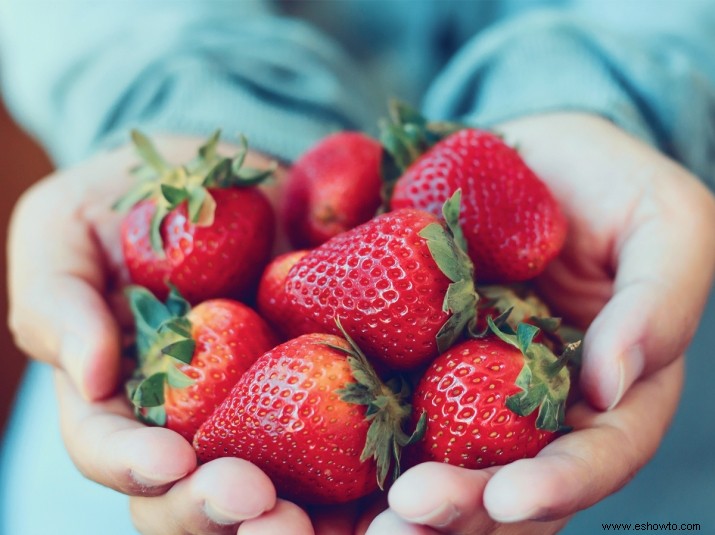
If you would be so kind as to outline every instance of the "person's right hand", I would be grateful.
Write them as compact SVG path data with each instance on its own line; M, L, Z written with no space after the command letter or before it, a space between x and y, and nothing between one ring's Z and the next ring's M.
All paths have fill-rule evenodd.
M131 149L127 147L98 155L84 164L55 173L28 190L14 210L9 239L9 267L10 321L17 345L31 357L55 366L61 426L66 448L79 470L88 478L130 496L133 520L142 533L164 535L183 533L209 534L235 532L241 520L261 518L255 525L283 533L312 533L306 514L294 505L276 500L276 493L268 477L252 464L236 459L220 459L197 468L194 450L180 435L162 428L144 426L134 418L121 388L120 349L123 329L132 327L121 291L127 280L122 264L119 231L121 216L110 209L113 202L132 184L127 170L138 162ZM170 161L185 161L193 155L201 140L188 138L162 138L156 144ZM248 164L258 166L268 163L251 154Z

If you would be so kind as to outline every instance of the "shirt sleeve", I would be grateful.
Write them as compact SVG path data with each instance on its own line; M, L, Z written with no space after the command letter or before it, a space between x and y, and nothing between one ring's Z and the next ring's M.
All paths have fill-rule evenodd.
M569 1L562 9L538 9L505 19L468 41L436 79L425 99L426 114L439 118L459 118L472 124L489 125L528 114L566 110L591 112L605 117L684 164L713 187L715 183L715 27L715 3L711 0L636 0L605 2L598 0Z
M321 137L336 129L370 127L376 121L365 84L338 45L308 25L274 13L265 2L129 0L0 0L0 48L4 97L15 118L42 142L57 162L63 164L79 160L101 147L126 141L129 128L140 127L149 132L168 132L205 135L220 126L228 136L245 133L252 147L290 161Z

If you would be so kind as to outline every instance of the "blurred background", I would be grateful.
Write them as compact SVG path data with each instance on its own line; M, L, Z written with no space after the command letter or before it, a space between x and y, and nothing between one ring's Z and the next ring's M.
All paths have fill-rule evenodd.
M2 257L0 264L0 277L2 290L0 298L0 361L2 365L0 375L0 436L4 430L18 383L25 363L25 358L14 345L7 326L7 289L5 284L7 273L6 245L7 229L13 206L22 192L34 182L51 171L51 165L47 157L32 139L19 129L8 114L0 99L0 179L3 188L0 197L0 238L2 242L0 249Z

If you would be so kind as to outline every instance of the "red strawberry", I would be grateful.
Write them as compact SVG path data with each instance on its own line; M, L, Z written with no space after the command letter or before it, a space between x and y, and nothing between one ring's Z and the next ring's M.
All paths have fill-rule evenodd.
M405 209L382 215L334 238L309 253L290 269L285 286L288 317L309 319L322 327L325 332L337 333L333 318L340 318L345 328L369 356L395 369L411 369L426 363L452 344L466 329L473 328L477 297L474 288L471 262L460 246L463 242L456 221L459 201L456 195L444 208L448 225L441 224L435 216L421 210Z
M257 306L261 316L267 320L287 338L293 338L303 333L322 332L324 328L303 315L295 316L287 307L287 296L285 288L288 273L293 266L310 251L300 250L281 254L268 264L264 271L259 283L257 298Z
M259 356L276 345L277 341L265 322L253 310L239 302L226 299L216 299L203 302L192 309L174 290L163 305L148 291L139 287L131 287L129 295L136 322L139 366L128 384L128 392L137 414L144 421L172 429L191 441L196 430L224 398L239 378Z
M462 128L440 140L435 132L431 132L434 144L427 150L431 140L421 139L419 144L409 140L400 142L399 126L394 125L403 118L396 118L385 138L397 160L407 168L395 184L390 205L393 210L408 207L423 209L439 215L442 204L459 188L463 193L460 221L468 246L468 252L474 263L478 281L513 282L526 280L536 277L560 251L565 239L567 228L566 220L557 202L547 187L523 161L517 151L507 145L495 133L469 128ZM430 125L422 121L401 126L424 131L430 134ZM414 160L405 154L405 145L418 145L412 152L426 151Z
M336 133L322 139L293 164L286 179L282 215L286 230L292 244L297 248L310 248L321 244L336 235L357 226L374 216L381 203L381 190L382 184L381 169L382 147L378 141L361 133L348 131Z
M560 360L545 346L531 341L539 329L521 323L515 336L501 332L479 339L471 339L455 346L435 359L419 382L414 395L414 414L427 414L427 425L424 438L411 449L412 462L438 461L473 469L506 464L515 460L534 456L563 430L564 411L570 383L569 372L564 366L568 352Z
M245 141L238 156L232 159L219 156L216 152L218 132L200 149L198 158L186 165L173 167L167 164L143 135L133 132L133 140L147 164L137 170L144 180L114 206L119 209L130 210L121 224L121 240L125 261L132 281L151 290L161 299L168 294L168 284L175 285L192 304L213 297L246 297L254 288L271 251L274 237L274 214L266 197L255 185L271 173L241 167L246 150Z
M381 382L353 341L326 334L308 334L282 344L260 357L239 380L230 394L196 433L194 444L199 460L203 463L222 456L236 456L250 461L267 473L281 496L304 503L322 504L347 502L365 496L382 486L390 466L399 469L399 449L417 439L418 433L409 438L401 429L402 422L409 419L410 410L404 401L405 392L394 392Z

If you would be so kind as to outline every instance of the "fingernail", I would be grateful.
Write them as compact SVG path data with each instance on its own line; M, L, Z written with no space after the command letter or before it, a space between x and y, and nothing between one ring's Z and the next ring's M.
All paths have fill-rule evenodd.
M534 520L539 518L540 514L540 508L533 508L531 509L527 509L520 511L515 511L510 514L494 514L490 512L490 516L496 521L502 523L511 523L522 522L528 520Z
M612 410L618 405L628 389L641 374L644 367L644 355L642 349L638 346L633 346L623 353L618 361L618 384L616 394L607 410Z
M402 517L407 521L416 524L423 524L438 528L448 526L454 522L460 515L459 510L451 502L447 502L432 511L423 515L412 517Z
M148 474L134 468L130 470L130 477L139 485L150 488L163 486L182 478L182 476L166 476L162 477L154 474Z
M63 367L69 374L81 394L85 399L89 400L89 395L87 391L85 377L85 368L88 350L86 342L75 334L69 333L63 338L60 350L60 361Z
M254 518L260 515L263 511L253 513L249 513L232 511L228 511L221 507L215 504L211 501L207 500L204 504L204 512L209 519L215 523L223 525L229 525Z
M485 491L483 502L489 516L497 522L510 523L538 518L542 512L542 507L540 503L541 495L524 490L539 487L535 483L536 478L543 478L543 473L530 471L527 464L526 471L522 470L514 473L513 467L517 466L515 463L504 468L499 475L501 477L494 477L489 483Z

